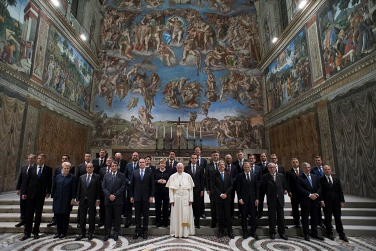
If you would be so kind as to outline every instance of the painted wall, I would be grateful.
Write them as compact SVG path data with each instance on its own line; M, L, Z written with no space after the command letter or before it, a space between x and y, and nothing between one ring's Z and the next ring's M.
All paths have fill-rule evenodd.
M225 3L201 1L114 1L110 0L104 16L101 33L101 54L103 69L98 75L98 84L95 97L93 146L117 149L154 149L158 138L158 148L162 149L165 138L167 148L178 148L180 135L180 147L186 149L186 139L190 139L189 148L193 148L193 139L203 139L202 144L204 148L236 149L241 148L264 148L263 104L260 74L257 64L260 59L260 49L256 11L254 5L241 1L229 1ZM176 122L180 119L180 125Z

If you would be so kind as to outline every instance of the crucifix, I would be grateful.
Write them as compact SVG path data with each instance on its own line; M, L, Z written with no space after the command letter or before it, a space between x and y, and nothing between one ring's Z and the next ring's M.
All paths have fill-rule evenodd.
M179 116L177 121L168 121L166 122L177 124L177 132L176 130L178 141L178 148L180 151L180 145L181 133L182 129L181 127L181 123L185 123L183 124L189 123L189 121L181 121L180 118ZM172 136L171 138L171 150L172 148ZM188 130L187 127L186 129ZM188 133L187 134L188 136ZM188 141L188 138L187 139Z

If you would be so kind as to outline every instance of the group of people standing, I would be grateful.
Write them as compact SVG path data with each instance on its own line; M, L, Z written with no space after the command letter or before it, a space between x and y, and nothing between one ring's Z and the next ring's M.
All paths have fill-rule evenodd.
M326 233L329 239L334 239L331 222L334 214L337 232L342 240L347 241L341 221L341 209L344 205L344 197L339 179L332 177L330 165L323 165L320 155L315 158L316 165L312 169L309 163L304 162L300 167L298 159L291 159L291 170L287 171L278 162L277 156L272 154L268 163L266 153L260 155L261 161L256 164L256 155L251 155L246 160L242 151L238 152L236 161L232 161L232 157L229 153L221 161L219 151L213 151L210 163L201 156L201 148L197 146L186 166L175 160L175 152L171 151L168 158L159 160L159 169L151 165L151 157L140 158L138 153L134 152L129 163L123 159L121 153L116 153L114 159L107 157L106 149L101 149L98 158L92 160L90 152L85 154L85 161L76 168L70 163L68 155L63 155L61 166L56 167L52 180L52 168L44 164L46 159L45 154L28 155L28 165L22 167L17 185L17 194L20 195L21 221L16 227L25 226L23 240L30 238L32 233L35 239L39 239L39 229L45 198L53 197L53 221L46 226L57 225L57 232L54 238L64 238L67 234L70 216L73 205L78 205L77 226L82 232L75 240L80 240L87 237L92 240L95 228L96 208L99 204L99 228L104 225L106 242L109 238L118 239L123 215L126 229L132 225L132 209L135 214L134 223L136 227L134 238L148 238L150 203L155 202L156 227L167 227L170 221L170 235L177 237L187 237L195 234L195 228L200 230L200 218L205 218L204 194L205 189L210 198L211 218L211 227L216 228L218 223L218 237L223 237L225 227L229 237L234 238L231 221L234 216L236 192L239 213L242 223L243 239L251 237L259 239L256 233L256 218L263 218L263 207L265 194L267 199L270 234L270 239L275 239L277 225L280 238L287 240L285 233L284 214L285 194L291 198L292 210L295 226L301 228L300 221L303 227L304 239L309 241L309 215L311 219L311 237L321 240L325 239L318 234L317 227L321 225L321 208L324 208ZM86 229L87 215L89 219L88 236ZM34 214L35 222L32 228ZM301 209L301 217L299 211L299 205Z

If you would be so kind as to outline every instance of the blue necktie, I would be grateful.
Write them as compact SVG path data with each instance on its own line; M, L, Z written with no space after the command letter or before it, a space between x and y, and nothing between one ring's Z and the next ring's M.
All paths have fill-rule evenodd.
M312 187L313 187L311 177L309 174L307 177L311 186Z
M218 171L218 167L216 162L215 165L216 171Z
M41 167L40 166L38 167L39 169L37 174L38 178L39 179L41 175Z
M141 170L141 178L142 182L143 180L144 175L143 170Z
M320 175L321 176L323 176L323 171L321 167L319 167Z
M221 174L222 178L222 179L224 183L224 173Z
M90 175L88 175L86 183L88 184L86 184L88 188L89 185L90 183Z

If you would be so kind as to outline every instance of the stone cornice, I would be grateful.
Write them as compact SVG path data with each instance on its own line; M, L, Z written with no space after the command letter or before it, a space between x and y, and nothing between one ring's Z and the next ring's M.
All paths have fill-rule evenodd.
M342 93L346 92L350 89L363 84L368 81L376 78L376 52L374 52L343 71L338 73L316 87L311 89L286 105L266 115L264 119L266 127L269 127L296 115L300 114L309 108L314 107L317 102L324 99L332 99Z
M98 70L99 68L100 62L96 54L90 49L89 45L82 40L77 32L66 18L55 6L53 6L49 0L34 0L43 11L53 23L59 30L70 42L75 48L88 62L94 69Z
M274 45L274 46L269 49L267 53L264 54L262 59L258 64L262 72L266 69L284 48L290 43L292 38L302 29L310 18L315 15L318 10L325 2L321 0L311 0L308 4L289 24L286 29L282 32L278 38L278 41Z
M35 99L39 100L43 106L47 107L82 124L92 126L92 116L89 115L89 113L78 106L73 104L69 101L57 94L23 76L11 69L7 66L1 63L0 66L0 83L8 88L12 89L21 95L25 97L31 95Z

